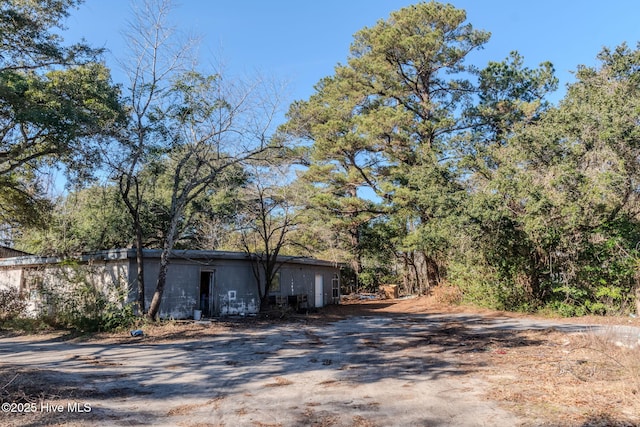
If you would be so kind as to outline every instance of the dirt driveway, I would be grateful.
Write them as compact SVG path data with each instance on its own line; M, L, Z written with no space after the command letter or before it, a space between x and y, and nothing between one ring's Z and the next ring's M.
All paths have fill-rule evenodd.
M511 356L541 348L550 342L549 335L578 337L594 331L590 326L550 323L539 320L490 317L466 313L392 313L370 309L365 311L331 312L312 318L303 317L280 321L205 322L161 328L149 328L146 337L110 336L81 340L55 336L0 336L0 396L4 402L0 425L158 425L175 426L497 426L536 425L546 421L555 425L573 425L564 413L552 413L542 420L539 413L521 409L509 392L520 383L525 387L532 378L519 376L521 367L500 365ZM626 414L626 402L622 412L588 419L633 424L633 413ZM635 328L623 331L633 335Z

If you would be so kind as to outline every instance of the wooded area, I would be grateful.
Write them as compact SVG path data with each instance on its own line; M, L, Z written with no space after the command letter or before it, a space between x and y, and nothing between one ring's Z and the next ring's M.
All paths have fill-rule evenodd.
M557 104L548 100L559 84L550 62L530 68L515 50L504 60L482 64L469 63L469 56L490 41L490 33L468 24L465 11L437 2L417 3L357 32L345 61L317 84L311 98L294 102L282 120L282 86L259 77L249 81L226 75L224 70L193 66L192 40L184 40L167 24L170 2L150 1L137 12L127 33L130 49L121 55L129 80L124 86L114 84L98 50L86 45L65 45L55 31L78 0L8 1L0 6L0 239L5 246L35 254L60 255L118 247L158 248L165 253L149 315L155 317L162 295L170 251L174 249L238 250L256 253L267 279L274 277L276 255L311 256L348 264L353 289L374 291L382 284L400 284L402 294L427 294L434 286L451 286L462 300L500 309L531 311L546 310L568 315L629 313L640 309L640 47L618 46L601 50L596 68L576 65L575 80ZM68 178L68 193L55 198L46 192L49 169L62 167ZM259 285L260 297L267 295L268 280Z

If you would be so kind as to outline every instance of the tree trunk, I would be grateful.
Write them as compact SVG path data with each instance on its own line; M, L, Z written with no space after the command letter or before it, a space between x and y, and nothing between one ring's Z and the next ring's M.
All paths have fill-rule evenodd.
M404 252L405 268L404 274L408 281L408 285L409 293L414 294L422 295L422 283L420 275L420 272L415 259L415 252L412 251Z
M153 320L156 320L159 311L166 282L166 278L168 269L170 249L166 245L161 255L160 262L159 270L156 287L150 306L149 305L148 317Z
M409 295L413 293L411 288L410 287L410 282L408 276L408 262L406 258L406 256L402 256L403 266L403 272L402 277L404 289L404 293L405 295Z
M259 268L255 274L256 283L258 291L258 295L260 302L259 312L268 311L268 286L265 282L264 286L261 276Z
M269 296L267 291L260 299L260 306L259 311L261 312L265 312L269 310Z
M636 309L636 313L639 317L640 315L640 271L637 271L635 277L635 283L634 292Z
M542 249L536 248L530 259L530 266L527 275L528 281L526 290L528 294L531 303L532 302L537 303L542 301L541 274L545 267L543 260L544 258Z
M355 275L355 290L356 294L361 292L360 283L360 275L362 272L362 263L361 258L359 254L357 254L355 259L352 264L352 268L354 269Z
M426 282L426 293L429 293L431 289L439 284L440 280L440 270L437 261L433 258L423 253L424 260L425 264Z
M142 243L142 233L141 228L138 223L136 227L136 252L137 274L137 279L138 305L139 315L142 315L146 313L145 293L144 278L144 257Z
M137 275L137 302L139 315L144 315L146 312L146 308L144 282L144 275L143 236L140 215L141 198L140 193L139 184L136 177L133 177L129 174L122 174L119 181L120 194L130 214L133 221L133 225L135 232L136 261ZM134 205L129 198L132 184L135 190L136 201Z
M161 254L158 276L155 290L149 309L147 316L152 320L156 320L160 307L166 282L167 273L170 260L170 255L174 245L177 234L179 218L177 213L174 213L170 225L163 247L163 250ZM177 209L173 208L173 212L180 212Z
M272 281L275 279L277 271L276 266L277 254L267 254L262 260L260 264L261 269L257 269L264 274L264 283L263 287L260 285L261 281L261 277L257 277L260 294L260 311L263 312L269 310L269 294Z

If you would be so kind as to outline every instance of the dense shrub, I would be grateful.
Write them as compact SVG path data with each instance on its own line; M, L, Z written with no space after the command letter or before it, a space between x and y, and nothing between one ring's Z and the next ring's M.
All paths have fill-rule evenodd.
M0 328L8 321L11 321L21 317L25 314L27 306L27 300L16 288L0 289Z
M125 304L122 298L112 295L106 295L91 284L81 282L69 284L67 289L61 290L43 286L41 292L44 298L41 315L46 323L55 328L68 328L83 332L110 331L125 328L134 322L135 316L132 304Z
M120 283L112 283L100 288L90 281L91 267L81 266L69 262L64 269L60 270L53 284L43 280L39 287L39 293L41 298L40 311L40 318L47 324L55 328L67 328L83 332L108 331L126 328L133 324L136 319L132 303L126 303L128 287Z

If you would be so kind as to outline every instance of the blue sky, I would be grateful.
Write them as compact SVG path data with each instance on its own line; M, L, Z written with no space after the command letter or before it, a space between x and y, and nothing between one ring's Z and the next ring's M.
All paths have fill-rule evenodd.
M380 19L386 19L390 12L417 2L398 0L183 0L175 8L174 25L184 31L202 35L200 50L203 64L208 62L214 54L222 58L228 68L238 73L260 72L289 82L291 100L308 98L313 92L313 86L323 77L332 74L335 64L346 61L353 34L365 26L372 26ZM481 67L491 60L502 61L513 49L523 54L526 66L533 67L547 59L554 64L562 87L573 79L571 72L579 64L594 65L596 56L603 46L613 47L625 41L633 48L640 39L640 2L633 0L596 1L592 0L451 0L454 6L467 11L467 19L475 28L491 31L492 37L483 50L472 55L469 62ZM108 48L107 62L114 70L114 80L119 80L115 58L123 52L122 34L131 8L130 0L88 0L68 18L65 40L71 43L83 37L92 45Z

